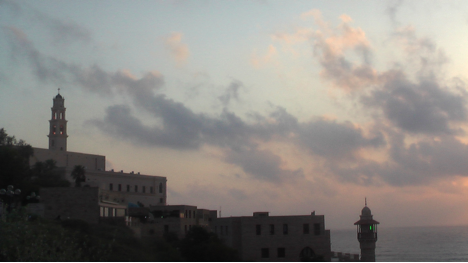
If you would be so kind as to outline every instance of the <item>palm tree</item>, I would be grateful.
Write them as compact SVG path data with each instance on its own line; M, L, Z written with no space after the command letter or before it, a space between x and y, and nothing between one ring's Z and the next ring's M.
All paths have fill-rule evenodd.
M85 167L81 165L75 165L71 174L72 178L75 179L75 187L81 187L81 183L84 182L85 182Z

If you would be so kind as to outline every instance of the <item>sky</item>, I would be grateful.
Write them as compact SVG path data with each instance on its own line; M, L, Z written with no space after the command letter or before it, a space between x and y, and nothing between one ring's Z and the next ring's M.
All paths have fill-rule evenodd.
M358 219L366 197L375 219L381 222L381 227L448 225L466 225L468 221L468 96L466 59L468 55L468 4L464 1L214 1L209 0L189 1L90 1L19 1L0 0L0 128L36 147L47 148L50 108L59 88L67 109L69 151L106 155L107 168L168 177L168 204L196 205L200 208L221 210L222 216L247 216L256 211L269 211L271 215L306 215L314 211L325 216L326 229L352 228Z

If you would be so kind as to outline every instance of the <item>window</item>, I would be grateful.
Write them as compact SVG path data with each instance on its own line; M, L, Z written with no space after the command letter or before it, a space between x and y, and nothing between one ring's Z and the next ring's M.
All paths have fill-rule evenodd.
M121 184L118 184L118 191L121 191L122 189Z
M144 186L142 186L142 192L145 193L146 191L146 187Z
M53 125L53 131L52 129L54 135L55 133L56 135L56 125Z
M267 248L262 248L261 251L261 257L264 258L269 258L269 249Z
M150 193L153 194L154 193L154 189L151 185L150 189Z
M303 234L309 234L309 224L303 224Z
M61 111L60 115L60 119L63 119L63 113Z
M163 186L161 182L159 185L159 193L163 193Z
M283 224L283 234L286 235L288 234L288 225L287 224Z
M61 126L60 124L60 134L63 134L64 129L62 124Z
M314 235L320 235L321 233L321 224L319 223L315 223L314 226Z
M135 192L138 192L138 187L139 186L135 185Z
M113 188L113 184L111 184L113 183L109 184L109 190L111 190L112 192Z
M130 192L130 185L127 185L127 192Z
M284 258L285 256L285 248L278 248L277 251L277 257L280 258Z
M270 224L270 235L274 235L275 233L275 228L274 224Z
M261 225L256 225L256 235L261 235Z

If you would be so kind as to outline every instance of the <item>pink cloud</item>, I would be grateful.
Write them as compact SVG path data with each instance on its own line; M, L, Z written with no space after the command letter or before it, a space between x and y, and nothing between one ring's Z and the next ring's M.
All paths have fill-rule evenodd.
M185 64L187 60L190 55L190 52L188 46L184 43L182 43L182 37L183 37L182 33L178 32L173 32L172 34L165 39L166 48L169 50L172 57L176 62L179 66Z

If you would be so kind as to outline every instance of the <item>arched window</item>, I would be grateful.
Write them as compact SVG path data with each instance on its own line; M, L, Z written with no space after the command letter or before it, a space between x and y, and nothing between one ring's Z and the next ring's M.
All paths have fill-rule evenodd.
M301 261L308 261L306 262L314 261L315 257L316 257L315 253L312 248L308 247L306 247L302 249L300 253L300 257Z
M64 129L62 124L61 126L60 124L60 134L63 134Z
M163 186L161 182L159 185L159 193L163 193Z

